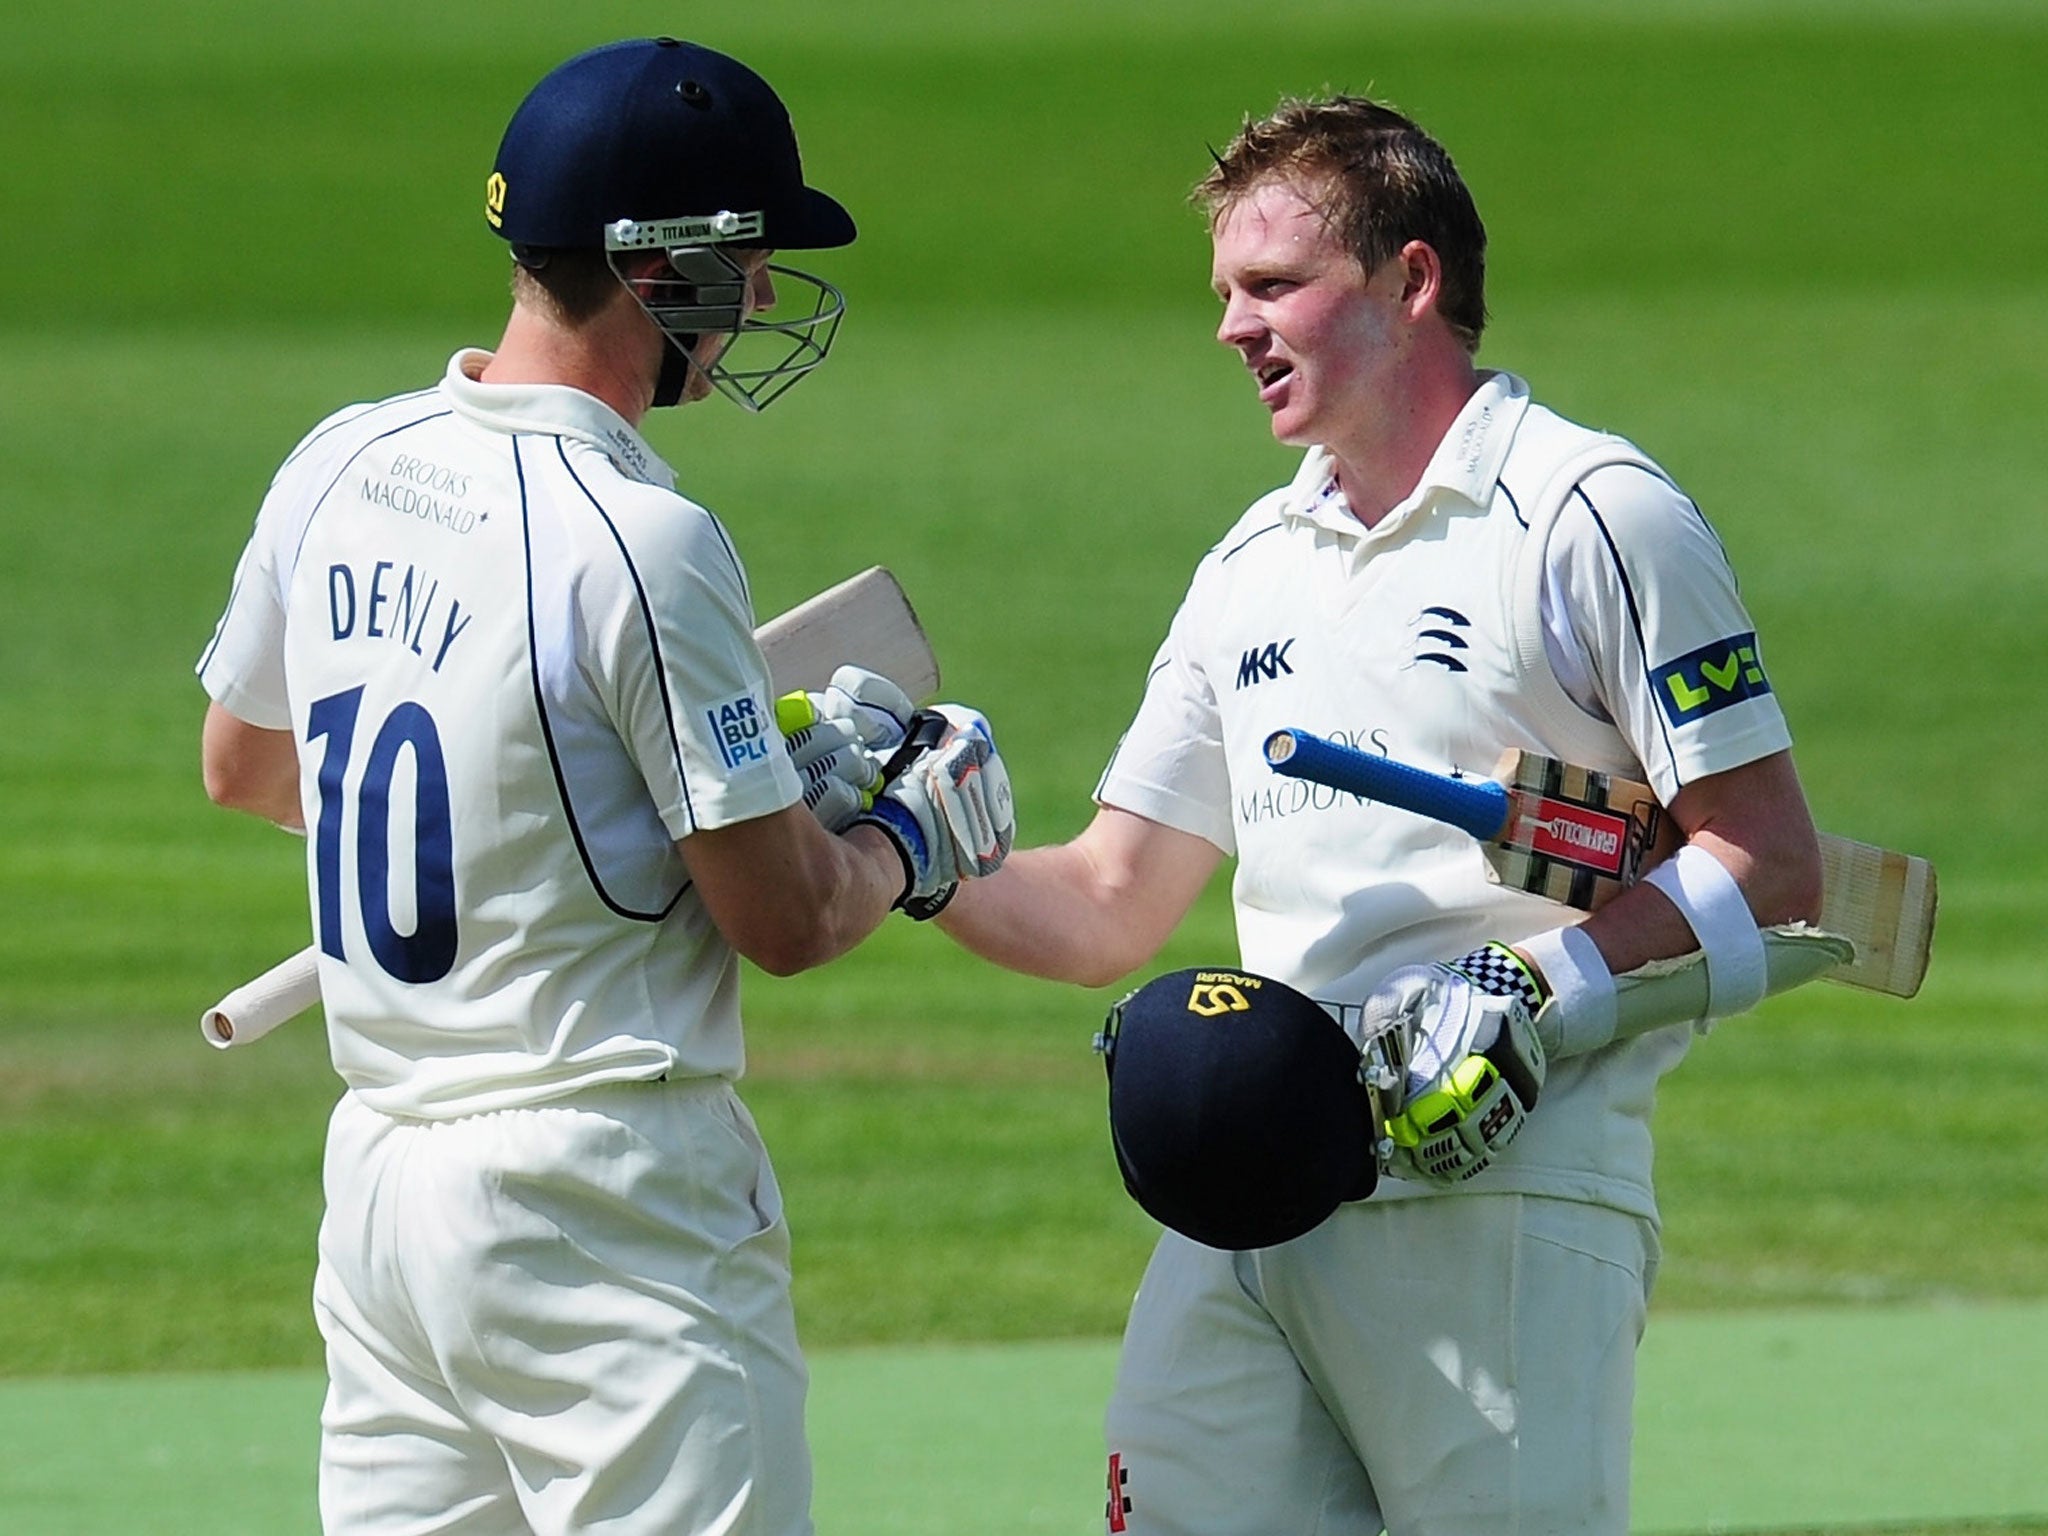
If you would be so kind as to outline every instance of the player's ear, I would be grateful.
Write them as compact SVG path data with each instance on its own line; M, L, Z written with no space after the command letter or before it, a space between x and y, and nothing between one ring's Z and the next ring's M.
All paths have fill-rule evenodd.
M1399 268L1401 285L1398 302L1412 320L1435 311L1442 295L1444 280L1441 258L1432 246L1422 240L1411 240L1405 244L1395 258Z
M673 270L665 253L657 249L636 253L629 262L621 263L621 277L625 285L638 297L644 300L651 297L650 285L657 281L673 277Z

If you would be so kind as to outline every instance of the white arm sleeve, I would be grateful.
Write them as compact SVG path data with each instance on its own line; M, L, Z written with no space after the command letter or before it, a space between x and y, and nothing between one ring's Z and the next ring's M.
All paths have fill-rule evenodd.
M801 786L775 723L768 671L753 636L753 616L743 570L722 528L710 513L663 493L648 492L636 503L612 508L620 541L619 558L590 573L580 597L586 616L593 674L602 680L607 711L638 764L665 827L674 838L771 813L801 801Z
M1666 804L1688 782L1785 750L1791 739L1723 546L1696 506L1669 482L1637 465L1614 465L1588 474L1561 509L1550 536L1542 604L1546 650L1561 683L1582 709L1616 724Z
M1095 800L1204 838L1229 856L1236 853L1229 775L1215 690L1195 647L1209 562L1204 561L1150 666L1140 707L1097 784Z

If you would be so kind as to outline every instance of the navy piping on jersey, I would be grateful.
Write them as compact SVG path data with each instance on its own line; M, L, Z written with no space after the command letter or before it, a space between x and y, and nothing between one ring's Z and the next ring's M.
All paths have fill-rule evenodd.
M324 505L339 481L370 446L429 421L452 414L451 409L444 408L380 432L364 440L344 461L328 484L321 492L300 531L299 540L293 551L290 569L282 573L282 582L288 586L296 571L296 567L312 522ZM223 616L198 664L198 669L203 672L215 652L241 589L239 568ZM327 430L335 430L359 421L379 407L373 407ZM292 455L293 460L311 443L311 439ZM402 398L408 400L417 399L427 391ZM403 403L395 400L386 404ZM324 436L324 432L314 436Z
M1094 792L1095 797L1099 799L1102 790L1114 769L1117 759L1128 736L1128 729L1118 739L1097 781Z
M1517 523L1526 531L1529 526L1527 519L1523 513L1519 502L1503 479L1496 479L1496 488L1507 500Z
M367 405L361 410L319 428L310 434L296 447L279 468L279 475L327 435L357 423L377 410L402 405L436 394L439 386L428 387Z
M1627 604L1634 636L1645 675L1651 670L1639 610L1627 569L1609 527L1581 484L1574 486L1571 494L1583 503L1592 517L1614 564ZM1670 738L1669 726L1656 711L1659 732L1663 739L1668 760L1676 774L1677 756Z
M679 782L685 796L685 807L694 828L696 822L686 768L675 723L666 670L661 664L661 650L658 631L644 587L626 544L609 514L577 474L568 457L564 440L557 437L554 442L564 471L583 493L615 542L626 570L633 582L637 604L661 685L660 693L666 726ZM727 543L727 552L738 570L737 558Z
M526 607L530 671L537 714L553 775L573 841L593 891L611 912L628 920L659 923L671 912L691 885L687 878L660 911L649 912L632 909L615 900L606 888L589 851L579 823L549 719L547 704L541 686L535 608L529 498L519 435L513 435L512 456L520 493L522 540L525 557ZM561 438L553 439L561 452ZM590 492L578 482L587 497Z
M235 579L231 586L229 598L215 629L200 658L196 670L203 673L216 653L230 616L234 610L241 588L241 573L238 565Z
M1128 728L1119 738L1110 755L1096 786L1098 792L1107 781L1114 768L1128 734ZM1152 681L1172 664L1170 660L1162 660L1150 669L1146 676L1143 692L1148 692Z
M1253 532L1219 557L1219 563L1225 562L1240 552L1253 541L1267 533L1276 531L1283 526L1280 521L1275 522Z
M706 509L705 514L727 555L739 580L742 592L751 610L752 602L750 587L744 567L741 562L727 532L716 515Z
M1689 496L1685 496L1686 504L1712 539L1725 561L1727 561L1727 551L1718 533L1697 503ZM1735 581L1739 593L1739 580L1732 568L1733 563L1729 560L1731 579ZM1672 489L1678 490L1674 483ZM1678 493L1684 495L1682 491Z

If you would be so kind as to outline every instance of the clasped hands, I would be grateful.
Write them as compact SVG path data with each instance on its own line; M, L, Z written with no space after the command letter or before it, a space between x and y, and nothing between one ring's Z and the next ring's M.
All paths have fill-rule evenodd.
M1009 779L985 716L965 706L945 703L921 712L896 684L880 674L854 666L841 666L823 692L793 692L777 700L777 720L804 788L805 803L829 831L839 832L857 824L872 825L888 836L905 864L905 887L896 904L915 918L929 918L943 908L961 881L995 873L1015 842L1014 804Z

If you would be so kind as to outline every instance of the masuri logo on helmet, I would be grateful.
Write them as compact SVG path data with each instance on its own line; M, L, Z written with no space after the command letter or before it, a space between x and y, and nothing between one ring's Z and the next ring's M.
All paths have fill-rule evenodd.
M1325 1009L1285 983L1236 971L1190 969L1165 973L1115 1004L1096 1043L1107 1064L1111 1142L1127 1189L1140 1206L1164 1225L1207 1246L1233 1251L1266 1247L1292 1240L1320 1225L1341 1203L1370 1195L1378 1179L1379 1107L1360 1075L1360 1050Z
M1262 984L1262 979L1226 972L1197 971L1186 1007L1189 1012L1207 1017L1229 1012L1247 1012L1252 1006L1245 996L1247 990L1256 991Z

